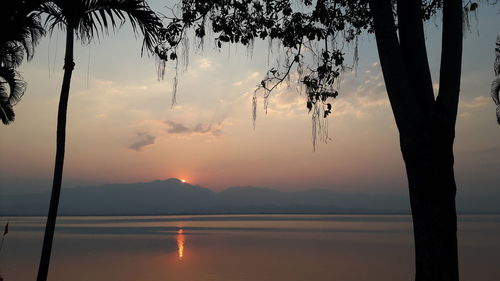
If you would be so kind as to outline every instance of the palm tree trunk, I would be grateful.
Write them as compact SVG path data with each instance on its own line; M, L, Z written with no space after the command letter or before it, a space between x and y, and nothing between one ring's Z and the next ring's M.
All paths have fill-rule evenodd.
M48 273L54 233L60 195L62 178L64 161L65 147L66 127L67 109L69 94L71 78L74 67L73 55L74 35L73 27L68 25L66 32L66 47L64 65L64 74L58 110L57 129L57 140L56 155L53 182L51 197L48 216L45 231L39 267L37 281L46 281Z

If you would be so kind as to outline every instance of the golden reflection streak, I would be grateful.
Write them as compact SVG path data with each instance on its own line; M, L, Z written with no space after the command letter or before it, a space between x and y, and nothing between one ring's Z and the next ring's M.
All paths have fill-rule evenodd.
M176 237L178 249L178 257L181 261L182 260L184 253L184 246L185 238L183 234L183 229L179 229L177 233L177 237Z

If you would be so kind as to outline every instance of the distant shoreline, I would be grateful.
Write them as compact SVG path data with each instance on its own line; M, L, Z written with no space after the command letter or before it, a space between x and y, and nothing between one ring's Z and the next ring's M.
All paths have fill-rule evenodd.
M255 215L325 215L352 215L359 216L376 215L399 216L403 215L408 216L412 214L408 212L351 212L353 213L345 212L338 212L336 213L178 213L156 214L59 214L58 217L106 217L110 216L117 217L150 216L217 216L224 215L228 216ZM46 217L46 215L34 214L0 214L1 217ZM464 212L462 213L457 213L457 216L472 215L500 215L500 213L496 212Z

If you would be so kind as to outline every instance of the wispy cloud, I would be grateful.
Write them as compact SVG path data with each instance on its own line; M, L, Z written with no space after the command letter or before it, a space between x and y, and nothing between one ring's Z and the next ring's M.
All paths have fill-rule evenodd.
M484 148L477 149L471 152L474 152L472 153L489 154L493 154L499 152L500 152L500 145L495 145L497 146L492 146Z
M484 96L479 96L469 100L461 100L460 103L460 107L464 109L482 108L491 104L491 98Z
M168 134L174 134L188 136L196 134L204 135L203 134L211 135L215 137L218 137L222 135L222 122L215 124L210 123L208 124L199 123L194 126L189 127L181 123L176 122L168 120L164 122L168 127L166 130Z
M482 96L478 96L471 99L465 100L461 99L459 103L459 115L458 113L459 118L465 119L469 119L475 114L479 111L491 104L493 104L490 98L488 97Z
M202 70L212 70L214 67L214 62L211 60L207 58L199 58L196 63L198 68Z
M154 144L156 137L152 135L144 133L137 133L137 140L128 147L131 149L136 151L140 151L145 147Z
M248 76L241 80L234 82L233 85L237 87L241 86L245 84L246 85L250 83L253 88L255 83L256 85L259 81L259 79L258 79L261 74L258 72L253 72L248 75Z
M169 127L167 130L168 133L173 134L179 134L190 133L191 131L191 129L190 129L183 124L182 123L178 123L171 121L165 121L165 125L166 123Z

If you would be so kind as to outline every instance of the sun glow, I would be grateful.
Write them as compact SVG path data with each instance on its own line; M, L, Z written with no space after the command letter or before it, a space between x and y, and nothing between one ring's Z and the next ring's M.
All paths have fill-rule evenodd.
M183 183L186 183L188 181L185 179L181 179L182 184Z

